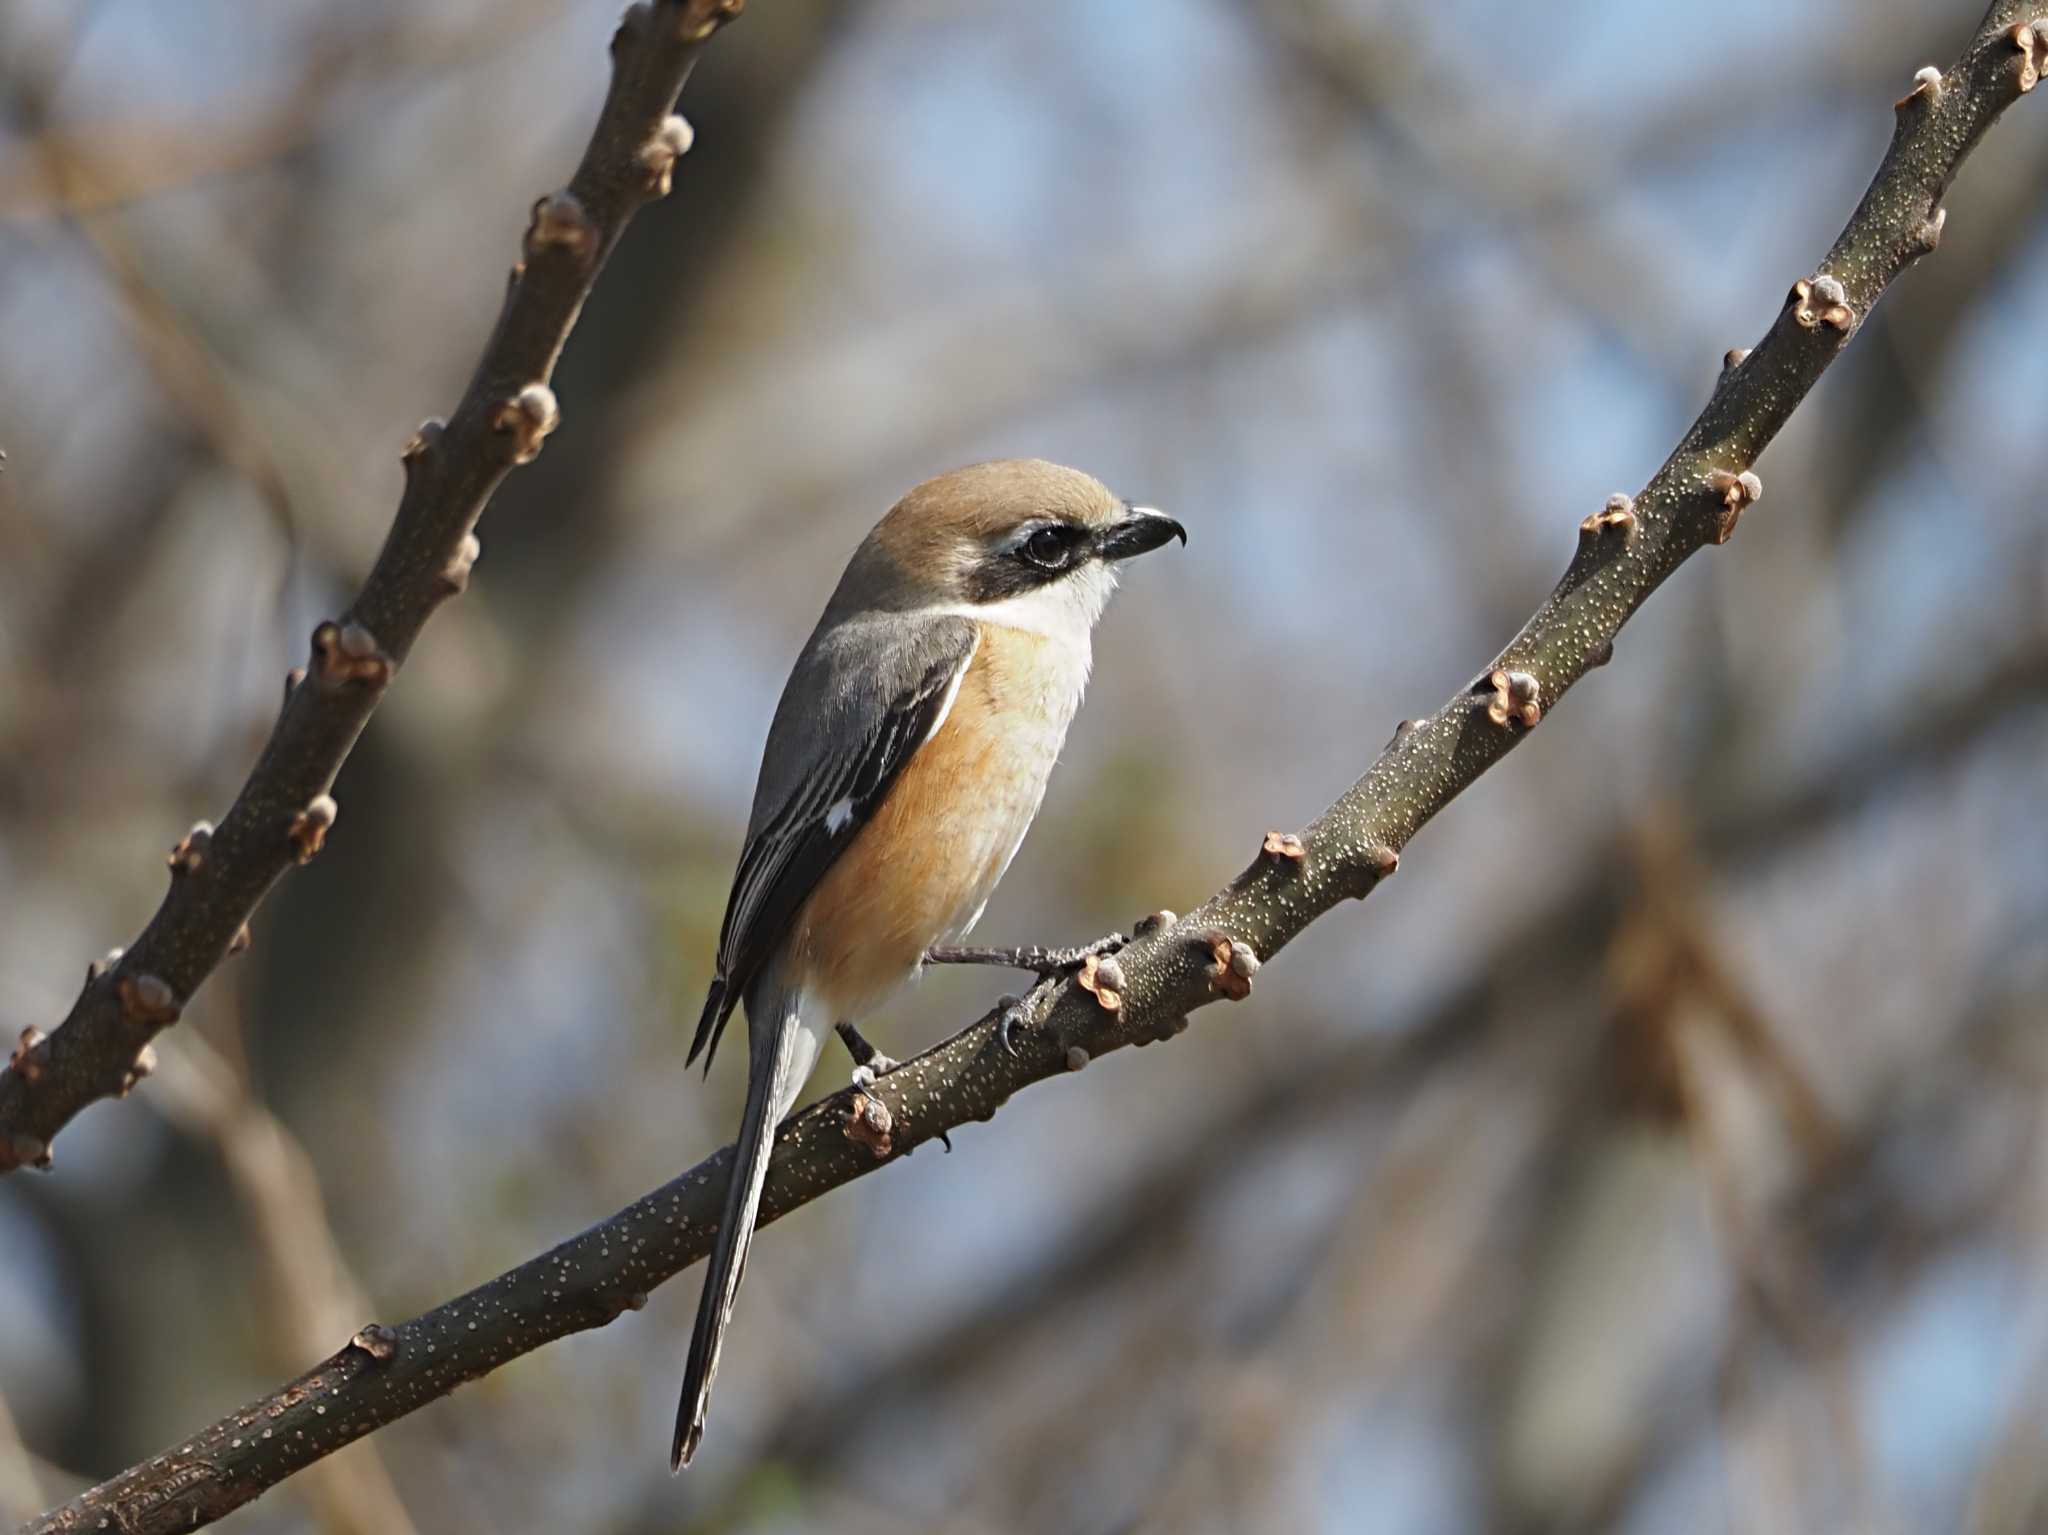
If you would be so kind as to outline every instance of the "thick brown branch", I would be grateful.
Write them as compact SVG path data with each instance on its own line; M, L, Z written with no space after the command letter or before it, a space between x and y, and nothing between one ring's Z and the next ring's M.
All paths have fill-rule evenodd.
M96 967L62 1025L17 1052L0 1075L0 1172L47 1164L56 1134L88 1103L126 1091L148 1040L173 1021L222 959L247 941L245 923L285 870L314 856L336 816L330 790L348 753L436 607L463 588L478 548L473 529L496 487L514 466L532 460L558 416L548 379L604 260L639 207L667 193L675 158L688 147L689 129L671 110L701 46L742 8L743 0L643 0L628 11L613 41L614 74L592 138L569 185L538 201L493 334L452 418L423 426L403 453L407 485L375 568L347 612L315 629L308 666L289 677L283 714L235 802L220 825L177 844L169 891L145 930L111 966Z
M1894 140L1864 200L1817 273L1802 281L1761 343L1733 362L1685 440L1641 494L1584 530L1566 575L1537 614L1473 682L1428 719L1402 727L1366 776L1300 836L1269 835L1243 874L1185 919L1163 914L1087 980L1042 987L1028 1000L1015 1056L1000 1047L993 1013L864 1088L843 1090L793 1117L781 1130L761 1214L769 1221L968 1122L990 1117L1013 1092L1121 1047L1169 1036L1202 1004L1248 993L1257 968L1321 914L1378 886L1416 831L1547 716L1571 684L1606 659L1625 620L1686 557L1726 537L1757 491L1750 467L1900 271L1935 243L1941 193L1983 130L2034 81L2045 58L2019 0L1998 0L1958 65L1901 102ZM314 1461L550 1340L607 1322L709 1250L730 1160L730 1147L576 1238L447 1304L394 1328L372 1327L305 1375L29 1527L37 1533L115 1527L134 1532L185 1530L218 1517Z

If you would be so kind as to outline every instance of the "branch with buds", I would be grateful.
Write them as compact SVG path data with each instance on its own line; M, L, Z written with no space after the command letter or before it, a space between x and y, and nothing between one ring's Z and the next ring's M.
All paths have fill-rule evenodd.
M218 828L202 822L171 851L171 886L144 932L109 964L93 967L67 1017L52 1032L28 1031L0 1076L0 1175L23 1166L48 1167L56 1135L79 1111L100 1098L121 1096L144 1073L150 1039L173 1022L221 961L249 945L248 919L278 878L317 855L336 819L333 783L349 752L436 608L464 589L481 548L474 530L494 491L513 467L533 461L560 416L548 379L608 253L640 207L667 194L675 163L692 136L673 108L700 48L742 8L743 0L643 0L628 10L613 41L614 75L589 145L569 184L537 201L492 337L452 418L423 424L404 449L405 488L382 551L365 585L344 614L314 629L307 666L287 675L283 710L257 763Z
M1034 991L1006 1020L1003 1006L919 1056L810 1106L781 1127L760 1215L764 1223L996 1110L1019 1089L1084 1066L1109 1051L1172 1037L1195 1008L1250 994L1257 971L1311 922L1390 877L1414 833L1551 714L1571 685L1608 659L1625 621L1690 556L1729 537L1762 488L1750 468L1900 272L1936 246L1949 181L1982 134L2048 68L2048 18L2034 19L2027 0L1996 0L1964 55L1950 71L1922 70L1898 105L1894 138L1868 191L1820 268L1800 281L1757 346L1732 352L1702 413L1649 485L1586 519L1561 582L1512 641L1433 716L1404 724L1362 780L1300 834L1268 833L1246 871L1186 917L1155 913L1120 950ZM733 1155L729 1147L575 1238L452 1301L398 1326L370 1325L304 1375L32 1525L30 1531L184 1531L217 1518L316 1460L515 1358L569 1333L604 1325L709 1251ZM523 398L509 375L464 403L476 419L507 420L508 444L494 466L537 443L551 412L491 404ZM469 528L454 517L436 540L380 561L417 579L390 592L428 592ZM607 235L583 241L573 214L547 203L528 246L572 262L603 251ZM390 646L404 631L382 605L359 602L351 617ZM133 969L108 976L161 1016L188 990L142 993ZM326 784L297 781L275 824L281 830ZM653 192L668 169L634 158L640 191ZM642 6L620 37L643 38L648 12ZM23 1045L31 1070L48 1042ZM636 75L622 46L620 79ZM218 857L225 824L204 857Z

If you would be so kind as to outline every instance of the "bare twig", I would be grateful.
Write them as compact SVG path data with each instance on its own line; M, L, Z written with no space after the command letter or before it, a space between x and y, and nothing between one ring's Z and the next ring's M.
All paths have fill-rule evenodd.
M667 192L675 159L688 147L689 129L671 110L701 45L740 10L744 0L642 0L629 9L613 41L614 73L594 134L570 184L538 201L494 331L453 418L424 424L405 450L406 488L378 562L349 610L315 629L307 669L290 675L283 714L236 801L199 853L176 861L169 893L140 937L113 964L94 968L66 1020L0 1071L0 1171L47 1165L54 1136L86 1104L125 1091L144 1045L177 1017L209 974L244 937L250 914L282 873L315 852L336 810L329 793L342 763L435 608L464 587L477 547L473 530L489 498L510 469L533 458L559 417L548 379L597 273L635 211Z
M1476 680L1426 720L1401 729L1368 774L1298 838L1258 852L1243 874L1186 919L1161 913L1097 972L1094 992L1072 983L1042 986L1028 1000L1017 1054L998 1043L996 1011L867 1087L839 1092L796 1115L782 1127L761 1214L767 1222L969 1121L990 1117L1013 1092L1115 1049L1170 1036L1193 1007L1248 994L1260 964L1342 899L1365 896L1398 865L1398 850L1438 811L1535 727L1584 673L1607 659L1620 627L1677 566L1706 544L1724 541L1759 489L1749 468L1897 275L1938 240L1941 193L1989 123L2034 83L2044 59L2039 33L2021 21L2028 0L1997 0L1961 61L1944 76L1927 71L1900 104L1893 142L1865 197L1819 270L1799 282L1767 335L1731 362L1703 413L1655 478L1618 513L1583 530L1576 555L1550 599ZM48 1516L34 1531L77 1531L110 1522L129 1532L185 1530L221 1516L314 1461L515 1358L569 1333L605 1324L709 1250L730 1165L730 1147L586 1232L478 1288L399 1327L370 1326L307 1374ZM382 563L428 581L436 568L395 541ZM849 1132L878 1118L892 1125L888 1151ZM508 400L517 377L506 374L470 401ZM1117 1007L1102 1002L1102 971L1113 964ZM374 628L386 612L359 604L355 617ZM543 203L535 231L560 225Z

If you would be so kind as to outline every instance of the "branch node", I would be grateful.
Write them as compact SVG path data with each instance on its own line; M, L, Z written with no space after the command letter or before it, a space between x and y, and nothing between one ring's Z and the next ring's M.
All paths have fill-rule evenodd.
M543 441L560 423L559 407L554 393L545 383L528 383L512 398L499 403L489 421L495 431L513 434L515 440L513 461L515 465L528 463L538 456Z
M1809 278L1803 278L1794 284L1788 299L1795 323L1807 330L1823 327L1845 338L1856 324L1856 314L1847 301L1846 291L1840 281L1830 274L1822 273Z
M589 263L595 254L598 238L598 227L574 195L565 188L541 197L533 204L529 225L523 240L524 255L529 262L554 249L566 250L578 263Z
M1079 1072L1087 1066L1091 1058L1089 1052L1083 1047L1077 1044L1069 1047L1065 1055L1065 1066L1069 1072Z
M1930 254L1938 248L1945 228L1947 209L1938 205L1931 215L1916 226L1911 237L1911 254L1916 258Z
M741 14L744 9L745 0L720 0L708 18L693 27L686 26L682 34L682 40L687 43L700 43L708 39L723 26Z
M30 1133L16 1133L11 1139L10 1148L14 1166L28 1167L40 1171L49 1171L53 1161L51 1149L47 1141Z
M1540 684L1531 673L1497 668L1473 690L1486 699L1485 714L1494 725L1505 728L1515 724L1524 729L1532 728L1541 720Z
M1104 1011L1115 1013L1121 1009L1124 978L1119 964L1112 955L1089 954L1084 960L1076 978L1079 986L1093 996Z
M1178 919L1177 915L1169 909L1160 909L1138 920L1133 926L1133 937L1140 936L1172 926Z
M1419 727L1416 720L1404 718L1398 721L1385 749L1391 750Z
M181 1010L169 985L156 975L146 973L138 976L121 976L117 982L116 992L123 1020L132 1026L154 1029L166 1027L179 1021Z
M481 543L477 535L472 532L466 534L455 552L436 578L437 588L443 596L458 596L466 590L472 568L481 554Z
M1618 532L1624 547L1632 543L1638 526L1634 499L1624 493L1615 493L1609 497L1601 510L1586 517L1578 527L1582 546L1592 546L1609 532Z
M287 832L297 863L302 867L321 851L328 831L333 826L338 814L338 805L331 795L324 793L315 797L294 815Z
M139 1082L153 1074L159 1063L159 1058L152 1044L144 1043L123 1075L115 1096L119 1098L126 1098Z
M1604 667L1612 661L1614 653L1614 641L1610 638L1602 641L1589 658L1589 665L1594 668Z
M641 146L635 159L645 175L644 189L650 200L665 197L671 188L673 170L677 160L691 148L695 132L686 119L675 113L665 118L652 137Z
M888 1157L893 1149L893 1115L881 1099L857 1090L853 1096L844 1130L847 1139L867 1149L878 1160Z
M1389 845L1378 844L1368 850L1366 861L1377 882L1392 876L1399 869L1401 855Z
M1744 470L1740 474L1717 468L1706 477L1706 486L1720 504L1711 541L1717 546L1727 543L1732 536L1744 509L1758 500L1762 492L1760 480L1752 471Z
M401 462L410 476L420 464L438 449L445 432L445 424L440 418L430 417L423 421L407 441L401 453Z
M2018 89L2021 94L2030 93L2048 69L2048 29L2028 22L2017 22L2007 29L2005 36L2009 44L2021 56Z
M311 642L315 674L322 689L330 693L355 684L382 689L391 679L395 667L391 658L380 649L374 636L359 623L351 622L344 626L328 619L315 628Z
M1740 367L1750 354L1751 349L1746 347L1732 347L1725 353L1722 362L1722 367L1724 374Z
M1250 945L1220 932L1210 931L1197 936L1195 941L1208 956L1205 972L1213 989L1229 1000L1241 1000L1250 995L1253 977L1260 967L1260 961Z
M33 1059L32 1053L48 1037L42 1030L32 1025L23 1028L9 1060L9 1067L27 1083L32 1086L41 1078L43 1068L40 1063Z
M214 829L211 822L203 819L194 823L192 827L167 855L167 864L174 878L196 872L203 864L209 848Z
M115 946L99 959L89 962L86 974L86 985L90 986L119 963L125 952L121 946Z
M380 1323L371 1323L363 1327L350 1339L349 1346L366 1354L375 1362L387 1362L395 1356L398 1349L399 1335L395 1329Z
M226 952L227 957L233 957L247 951L252 943L252 935L248 922L244 921L231 939Z
M1911 89L1895 103L1895 110L1902 111L1916 107L1932 107L1939 104L1944 88L1943 71L1931 64L1918 69L1913 76L1914 83Z
M1305 861L1307 854L1305 845L1297 834L1269 830L1262 843L1262 854L1274 861L1276 865L1299 864Z

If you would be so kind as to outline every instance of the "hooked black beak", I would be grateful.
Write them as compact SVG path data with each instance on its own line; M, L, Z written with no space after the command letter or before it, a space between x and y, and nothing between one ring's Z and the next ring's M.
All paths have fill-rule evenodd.
M1096 552L1104 561L1115 562L1154 550L1177 536L1185 547L1187 536L1184 527L1176 520L1149 507L1127 506L1125 516L1104 530L1096 540Z

